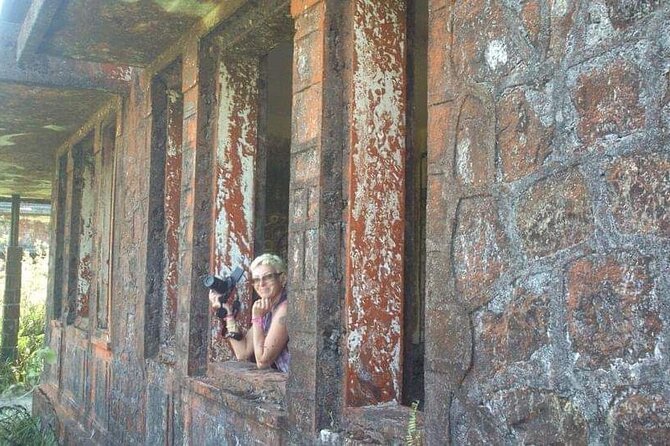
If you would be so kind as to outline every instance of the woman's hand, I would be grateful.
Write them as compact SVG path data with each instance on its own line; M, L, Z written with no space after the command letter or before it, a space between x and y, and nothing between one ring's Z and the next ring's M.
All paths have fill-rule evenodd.
M253 305L252 310L252 317L262 317L271 310L272 303L270 299L264 299L262 298L257 300Z

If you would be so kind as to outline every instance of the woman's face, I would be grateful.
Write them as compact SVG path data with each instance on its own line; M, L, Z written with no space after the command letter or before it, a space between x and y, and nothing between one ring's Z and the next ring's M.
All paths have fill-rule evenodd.
M264 299L271 299L279 295L282 289L281 274L276 272L273 267L266 265L260 265L252 269L252 283L258 295Z

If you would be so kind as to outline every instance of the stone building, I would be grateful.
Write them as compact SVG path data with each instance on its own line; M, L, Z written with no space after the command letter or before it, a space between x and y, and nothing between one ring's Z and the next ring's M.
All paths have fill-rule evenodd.
M54 424L65 444L320 444L402 443L408 432L412 400L421 402L416 422L425 444L665 444L670 436L670 3L659 0L290 0L67 0L6 0L2 10L0 82L0 193L51 199L53 211L47 337L59 360L47 368L33 402L36 412ZM232 361L200 279L207 271L224 275L268 249L289 259L291 372L287 375ZM247 309L251 298L245 277L237 288Z

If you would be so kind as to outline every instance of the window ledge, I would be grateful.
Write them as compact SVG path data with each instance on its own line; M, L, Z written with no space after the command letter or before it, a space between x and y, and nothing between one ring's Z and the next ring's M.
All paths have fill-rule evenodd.
M282 428L285 424L286 414L284 408L284 398L287 378L287 374L270 369L260 371L253 363L230 361L209 364L207 376L190 378L185 381L185 387L192 392L217 402L236 412L266 425L276 428Z

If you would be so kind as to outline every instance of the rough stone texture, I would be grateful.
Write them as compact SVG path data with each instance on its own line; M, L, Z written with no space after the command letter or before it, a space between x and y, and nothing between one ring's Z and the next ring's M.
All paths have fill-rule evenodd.
M469 187L481 187L489 184L493 177L493 163L491 157L493 153L494 138L487 125L492 119L486 103L482 98L468 95L463 99L458 115L458 122L455 136L456 146L454 156L454 173L460 184Z
M444 444L446 435L453 444L637 443L663 444L667 441L668 321L668 143L666 102L667 82L667 6L655 1L523 2L481 1L466 3L434 2L429 15L429 77L426 326L426 344L426 437L428 444ZM494 152L495 170L468 153L474 134L481 161ZM495 149L487 140L491 119L495 122Z
M517 210L517 224L527 252L529 256L544 256L552 254L559 250L571 247L587 239L593 231L593 213L584 177L578 171L570 171L540 181L533 185L523 196Z
M650 259L626 253L599 258L584 258L572 263L568 270L566 289L568 331L573 350L578 355L577 366L606 368L618 359L633 363L653 354L656 349L659 334L663 326L658 314L659 307L649 270Z
M481 327L477 331L478 341L475 348L476 362L481 366L494 372L499 369L518 362L528 361L541 348L549 345L549 335L550 313L548 292L544 289L536 290L537 284L532 283L515 287L511 297L511 301L504 309L502 313L488 310L483 313L480 321Z
M624 233L637 233L661 236L666 238L670 238L670 158L666 155L659 155L645 156L641 154L621 158L612 163L608 170L608 184L610 192L611 208L618 227Z
M497 214L494 201L489 198L473 198L460 201L457 211L453 243L456 289L464 305L469 308L475 308L485 304L492 298L489 288L495 280L499 277L507 262L507 242Z
M638 70L623 60L615 60L606 66L597 68L581 75L578 79L575 94L575 105L580 116L578 130L580 137L588 144L592 143L597 139L611 134L622 136L644 127L645 122L644 109L640 104L641 76Z
M632 392L615 403L608 417L612 442L620 444L627 444L642 443L654 445L661 445L667 442L670 431L670 396L667 391L663 392L653 392L642 391L638 392Z
M543 123L538 113L533 109L533 105L527 98L536 92L527 93L521 89L515 88L504 94L498 104L498 149L502 167L502 173L504 181L512 181L523 177L536 171L543 163L550 152L550 144L553 133L553 126L548 126Z

